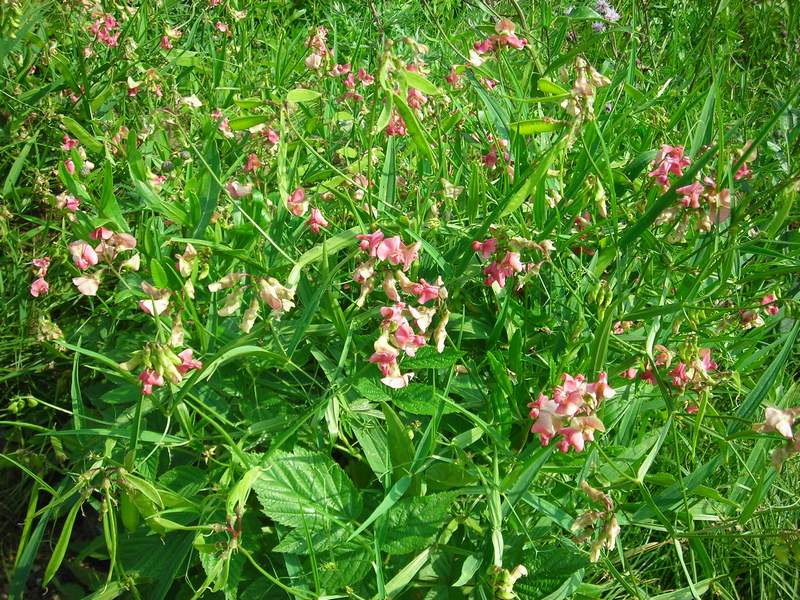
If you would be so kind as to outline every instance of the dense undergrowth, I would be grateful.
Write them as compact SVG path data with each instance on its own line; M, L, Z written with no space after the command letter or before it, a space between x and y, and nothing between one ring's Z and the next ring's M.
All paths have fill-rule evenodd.
M161 2L6 2L1 8L0 334L2 558L10 598L550 598L794 598L800 594L798 516L798 293L798 62L800 15L792 1L535 3Z

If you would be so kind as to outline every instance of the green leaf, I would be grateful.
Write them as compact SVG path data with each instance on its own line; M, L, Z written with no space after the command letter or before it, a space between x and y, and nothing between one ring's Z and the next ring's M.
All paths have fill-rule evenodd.
M212 136L208 141L205 150L205 155L203 165L206 169L203 179L200 195L200 205L201 213L200 218L192 234L192 237L202 238L205 230L210 222L217 205L221 189L219 182L221 177L220 158L215 139Z
M443 92L434 84L429 80L418 73L412 71L404 70L403 74L409 86L414 88L427 95L438 95Z
M321 97L321 92L314 90L302 88L296 88L289 91L286 98L287 102L300 103L309 102L317 99Z
M454 492L444 492L421 497L415 497L403 499L396 503L380 521L378 527L381 532L381 550L394 554L404 554L419 550L431 544L449 516L450 509L458 493Z
M39 134L37 132L23 147L13 164L7 175L2 189L2 193L4 196L10 194L16 183L30 151Z
M543 78L539 78L537 82L537 86L538 90L542 92L547 94L551 94L561 96L569 96L570 92L566 89L555 83L547 79Z
M411 369L423 369L427 368L438 369L449 368L456 364L462 357L462 353L454 348L445 348L442 353L438 353L435 348L428 346L424 346L418 350L415 356L407 358L403 362L403 367Z
M510 123L509 127L511 131L519 135L529 135L555 131L564 125L560 122L552 119L531 119L527 120Z
M301 449L297 449L292 453L275 451L252 486L265 513L277 522L290 527L306 527L310 530L318 530L326 526L345 527L357 521L362 508L362 499L355 487L338 464L328 457Z
M85 129L78 122L71 118L66 116L62 116L62 122L66 127L79 141L89 152L97 154L103 152L104 146L102 142L97 139Z
M397 483L402 477L412 475L410 468L414 458L415 452L413 444L404 425L393 409L387 403L382 403L387 429L387 438L391 461L393 481ZM421 488L421 482L415 476L409 488L410 495L419 495Z
M263 115L250 115L248 116L242 116L233 118L229 120L229 125L231 130L236 131L246 130L261 124L266 123L270 120L270 117Z
M82 498L74 503L67 515L60 534L44 573L42 584L45 587L52 579L63 561L78 511L83 504L84 499Z
M393 98L393 102L405 123L412 140L417 150L421 157L426 159L433 164L435 164L433 153L427 137L415 113L408 106L404 99L394 93Z
M748 419L759 406L783 370L785 364L791 354L800 329L800 321L796 321L793 327L787 335L782 350L760 377L756 384L736 411L736 416L743 420ZM744 427L741 420L734 420L728 427L727 432L729 436Z

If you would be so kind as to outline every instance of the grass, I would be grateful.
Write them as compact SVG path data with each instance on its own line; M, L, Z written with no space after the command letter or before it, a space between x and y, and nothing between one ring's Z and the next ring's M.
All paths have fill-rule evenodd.
M792 2L619 2L620 19L595 32L596 5L549 2L293 3L270 1L220 5L165 1L105 6L117 44L93 40L87 28L102 17L80 3L8 2L0 10L2 82L0 106L0 371L3 485L2 555L8 597L117 598L655 598L792 598L800 592L796 456L777 470L769 458L784 443L778 433L754 431L768 407L798 407L798 151L800 123L797 51L800 14ZM400 390L386 385L371 358L381 331L386 259L368 267L356 235L379 230L420 247L405 275L448 289L430 297L426 346L400 352L399 370L415 376ZM595 408L603 425L582 451L561 452L532 431L528 405L560 384L564 373L596 379L605 371L615 393ZM511 275L504 287L484 283L488 264L471 245L491 238L536 266ZM79 270L67 246L101 227L136 238L136 250L122 250L126 237L111 237L96 266ZM499 18L509 18L528 45L485 54L484 64L464 68L474 44L493 35ZM661 145L684 146L691 163L662 190L649 175ZM593 86L594 116L565 110L581 67L580 58L608 79ZM706 176L717 182L697 210L683 209L678 188ZM327 74L335 62L366 70L376 81L351 86L363 99L347 98L346 77ZM320 25L328 29L324 69L307 69L308 41ZM677 364L692 368L704 348L718 366L675 385ZM46 256L49 291L32 298L33 260ZM731 193L731 217L702 224L722 189ZM163 361L189 347L198 361L177 377ZM72 278L100 273L97 295L82 295ZM358 275L375 267L374 291L361 300ZM318 208L328 223L316 235L305 221ZM144 394L139 376L151 368L155 392ZM76 212L58 206L63 193L81 200ZM420 89L428 102L417 109L408 88ZM302 186L308 207L286 202ZM607 543L613 515L621 530L615 544ZM407 135L389 136L400 116ZM459 86L445 79L458 64ZM774 293L776 315L762 300ZM139 269L122 266L135 254ZM64 151L64 134L78 143ZM619 376L634 366L637 379ZM652 368L650 384L637 376Z

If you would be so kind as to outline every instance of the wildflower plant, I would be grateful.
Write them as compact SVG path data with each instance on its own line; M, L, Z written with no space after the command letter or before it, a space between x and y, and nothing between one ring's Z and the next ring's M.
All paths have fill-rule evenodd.
M287 5L208 0L193 3L10 3L0 11L4 84L0 129L5 148L0 206L0 278L6 327L0 335L3 475L7 490L7 597L266 598L592 598L774 597L797 588L795 487L800 449L798 430L797 126L796 43L777 28L796 25L796 14L779 3L727 4L709 14L702 2L663 7L598 1L569 7L498 2L469 14L449 14L450 3Z

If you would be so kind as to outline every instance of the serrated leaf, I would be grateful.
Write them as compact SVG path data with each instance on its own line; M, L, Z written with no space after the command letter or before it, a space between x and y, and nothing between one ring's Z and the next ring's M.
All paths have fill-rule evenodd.
M453 348L446 348L442 353L438 353L435 348L427 346L419 349L414 357L405 359L402 366L412 370L416 369L433 368L437 369L450 368L461 359L463 353Z
M451 492L444 492L421 497L406 498L397 502L379 522L378 527L381 532L381 549L392 554L405 554L421 549L431 544L442 526L449 515L450 507L458 494Z
M265 513L278 523L292 527L307 527L310 531L333 525L344 527L358 520L362 507L361 496L343 470L328 456L297 448L292 454L277 450L263 467L263 471L254 483L253 487Z

